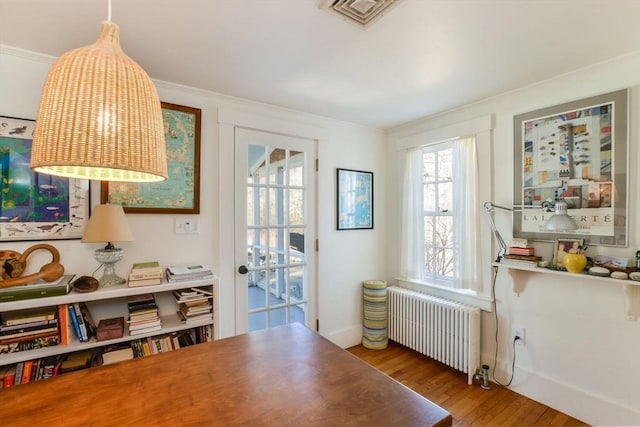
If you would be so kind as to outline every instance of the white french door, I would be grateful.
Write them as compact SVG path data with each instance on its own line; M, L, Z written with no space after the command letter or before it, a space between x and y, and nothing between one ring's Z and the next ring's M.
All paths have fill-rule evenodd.
M238 334L294 322L299 322L315 329L316 318L315 249L315 163L316 141L243 128L235 128L235 257L236 333Z

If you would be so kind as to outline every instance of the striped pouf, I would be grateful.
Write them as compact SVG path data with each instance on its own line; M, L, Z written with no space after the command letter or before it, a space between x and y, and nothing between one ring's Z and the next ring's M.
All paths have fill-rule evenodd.
M385 349L388 343L387 334L387 311L386 307L387 301L387 282L378 280L363 281L363 333L362 344L365 348L374 349Z

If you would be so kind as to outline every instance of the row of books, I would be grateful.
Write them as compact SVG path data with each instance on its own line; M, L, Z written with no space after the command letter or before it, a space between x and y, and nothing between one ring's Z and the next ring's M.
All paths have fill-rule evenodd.
M171 351L200 343L211 341L213 332L212 325L202 326L183 331L175 332L168 334L137 339L117 346L112 346L104 350L103 355L103 364L110 364L125 360L133 359Z
M64 344L68 344L67 328L62 326L62 323L69 324L71 325L78 341L82 342L86 342L96 335L97 327L85 302L75 303L66 305L67 306L68 316L66 322L64 319L66 314L60 309L61 329L61 337ZM60 307L64 307L65 305L61 305Z
M0 368L0 384L2 388L10 387L56 376L69 372L93 366L97 366L99 362L98 358L100 351L99 349L93 349L61 355L56 355L20 362Z
M155 354L172 351L178 349L205 342L211 341L212 333L212 324L199 327L190 330L177 332L158 336L149 337L145 339L136 340L131 343L133 351L134 357L142 357Z
M212 325L205 325L187 330L159 336L137 339L127 343L71 353L62 355L54 355L43 358L24 361L0 367L0 388L11 387L60 375L65 373L88 368L105 364L110 364L125 360L147 356L170 351L205 342L211 342L213 334Z

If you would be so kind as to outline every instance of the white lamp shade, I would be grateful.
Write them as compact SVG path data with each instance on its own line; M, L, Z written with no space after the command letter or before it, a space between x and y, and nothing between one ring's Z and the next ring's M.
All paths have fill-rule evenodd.
M93 211L89 220L82 238L81 242L85 243L106 242L120 242L133 240L133 236L130 229L123 209L120 205L106 204L102 204L94 207Z
M555 213L545 224L544 229L547 231L566 231L575 230L578 228L575 222L567 213L567 206L566 202L560 200L556 202L555 207Z

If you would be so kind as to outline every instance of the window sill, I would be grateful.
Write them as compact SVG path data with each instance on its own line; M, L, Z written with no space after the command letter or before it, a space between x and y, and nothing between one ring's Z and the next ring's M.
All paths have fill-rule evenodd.
M479 308L484 311L490 312L493 310L491 298L487 296L470 291L458 289L454 289L417 280L397 277L396 280L399 286L419 292L421 292L447 299Z

